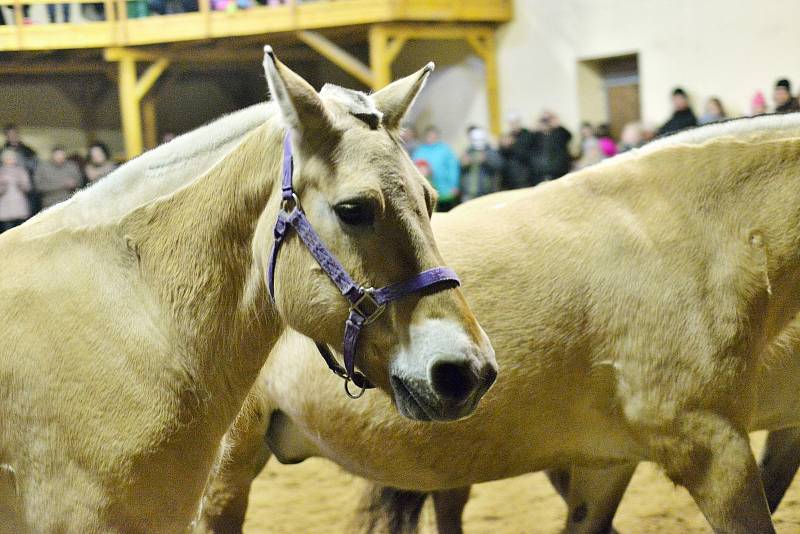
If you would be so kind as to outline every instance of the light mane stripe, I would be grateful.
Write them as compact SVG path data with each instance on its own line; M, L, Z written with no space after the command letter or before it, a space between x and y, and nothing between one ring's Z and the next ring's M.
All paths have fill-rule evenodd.
M744 117L693 128L657 139L640 148L631 150L618 156L606 159L594 166L620 163L628 159L647 155L658 150L685 145L697 145L715 138L728 137L748 141L775 139L790 137L800 137L800 113L763 115L755 117Z
M275 105L261 103L232 113L178 137L126 163L94 185L75 194L71 199L56 205L33 218L26 224L41 225L49 229L86 226L116 221L137 207L175 191L208 171L228 153L249 133L266 122L267 118L275 111Z

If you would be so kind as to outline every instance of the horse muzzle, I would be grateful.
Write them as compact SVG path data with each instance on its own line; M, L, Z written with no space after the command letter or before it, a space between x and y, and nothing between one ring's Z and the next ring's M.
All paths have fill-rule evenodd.
M497 367L493 351L489 348L489 357L478 358L472 355L440 353L431 358L424 374L405 372L398 366L394 366L390 375L390 382L397 408L404 417L420 421L453 421L469 416L474 412L480 400L493 384L497 376Z

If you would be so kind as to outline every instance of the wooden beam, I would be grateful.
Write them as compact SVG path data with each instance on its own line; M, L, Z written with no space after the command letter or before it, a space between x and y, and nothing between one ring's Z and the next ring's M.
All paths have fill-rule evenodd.
M150 65L136 82L136 90L135 94L137 101L141 101L169 65L169 61L162 57Z
M373 74L369 67L346 51L319 33L310 31L299 31L296 34L299 39L310 47L315 50L333 63L368 87L373 87Z
M391 67L391 62L387 53L388 41L388 35L383 25L379 24L370 27L368 35L370 59L370 65L373 75L372 90L378 90L384 87L390 83L392 78Z
M132 48L111 47L104 50L104 59L109 62L120 61L127 59L135 61L156 61L163 58L160 54L156 54L148 51Z
M38 62L30 64L23 63L15 64L0 64L0 75L52 75L63 74L67 75L74 74L98 74L110 71L110 68L101 64L76 64L49 62Z
M212 49L201 52L185 50L168 50L161 52L131 48L112 47L105 50L104 55L105 60L110 62L119 61L123 58L131 58L137 61L157 62L161 60L167 60L172 63L251 63L255 61L260 62L263 58L263 50L254 48L249 50L230 50Z
M493 34L493 27L485 24L461 24L453 23L449 24L423 23L386 23L381 25L390 36L399 35L403 35L416 40L458 40L465 39L467 35L477 35L483 37Z
M408 37L404 34L400 34L392 36L394 37L389 41L385 52L387 60L391 65L394 61L401 51L408 39Z

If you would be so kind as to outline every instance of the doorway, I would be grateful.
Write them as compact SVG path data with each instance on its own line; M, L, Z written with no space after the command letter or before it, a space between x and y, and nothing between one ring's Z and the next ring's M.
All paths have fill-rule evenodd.
M640 121L641 115L638 58L636 54L580 61L578 71L579 94L581 118L595 125L604 123L608 124L614 138L618 139L626 123Z

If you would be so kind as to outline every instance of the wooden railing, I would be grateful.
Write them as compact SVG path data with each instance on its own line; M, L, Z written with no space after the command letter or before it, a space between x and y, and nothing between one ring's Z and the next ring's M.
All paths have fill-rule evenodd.
M212 11L209 0L198 0L198 11L160 16L155 15L139 18L127 18L127 0L104 0L105 20L79 23L23 24L22 4L50 4L53 0L0 0L0 6L12 6L14 25L0 26L0 51L19 50L41 50L145 45L178 41L197 40L357 25L395 21L506 22L512 18L512 0L307 0L303 2L292 0L277 6L258 6L232 12ZM71 0L70 3L89 4L98 3L97 0Z

